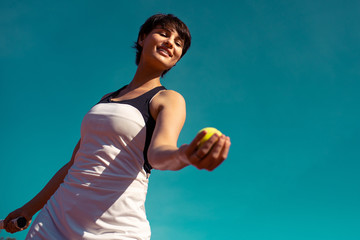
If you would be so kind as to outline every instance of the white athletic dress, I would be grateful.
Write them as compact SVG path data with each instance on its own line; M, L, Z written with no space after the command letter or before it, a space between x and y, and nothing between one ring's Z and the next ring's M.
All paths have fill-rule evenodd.
M75 239L102 239L106 240L117 239L125 240L130 239L150 239L151 234L144 207L148 184L148 178L151 168L147 161L146 153L150 142L155 123L149 112L149 104L154 95L165 88L157 87L136 98L117 102L111 100L121 89L100 101L85 115L81 127L81 143L74 162L62 184L40 212L30 228L26 239L44 239L48 240Z

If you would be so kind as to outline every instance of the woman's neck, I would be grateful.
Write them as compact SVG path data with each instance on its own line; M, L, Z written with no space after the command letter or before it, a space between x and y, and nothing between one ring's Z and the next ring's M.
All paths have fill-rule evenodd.
M158 71L154 71L154 69L149 67L147 68L144 66L139 64L139 65L134 76L132 80L129 84L128 86L129 90L135 89L140 87L151 88L158 86L161 86L160 79L162 72Z

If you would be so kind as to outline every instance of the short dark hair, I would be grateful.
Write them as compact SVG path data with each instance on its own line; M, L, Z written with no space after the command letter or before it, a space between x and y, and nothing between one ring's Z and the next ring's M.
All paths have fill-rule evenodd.
M167 28L176 30L179 36L183 42L183 46L181 58L185 55L191 44L191 35L189 30L187 26L178 18L172 14L155 14L146 20L146 22L141 26L139 31L137 40L135 43L134 47L136 50L136 65L138 65L140 61L142 50L143 49L138 42L141 37L150 33L156 26L160 26L163 28ZM170 69L163 71L162 78Z

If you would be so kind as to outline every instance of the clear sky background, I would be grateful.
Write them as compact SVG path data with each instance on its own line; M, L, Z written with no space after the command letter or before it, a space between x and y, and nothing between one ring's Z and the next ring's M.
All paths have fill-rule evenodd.
M189 26L193 37L192 45L186 56L162 80L162 84L181 93L187 101L187 121L180 136L179 145L189 142L201 128L208 126L216 127L231 137L232 145L228 160L213 172L200 171L192 167L176 172L152 171L146 206L154 240L205 240L234 239L257 240L360 240L360 96L360 1L313 0L197 1L190 0L174 1L30 1L2 0L0 4L0 98L1 110L0 127L1 179L0 218L5 218L8 213L30 200L69 159L80 134L80 126L83 116L103 95L119 88L131 80L136 69L134 45L140 25L150 16L159 12L175 14ZM12 235L2 231L0 237L24 238L27 231Z

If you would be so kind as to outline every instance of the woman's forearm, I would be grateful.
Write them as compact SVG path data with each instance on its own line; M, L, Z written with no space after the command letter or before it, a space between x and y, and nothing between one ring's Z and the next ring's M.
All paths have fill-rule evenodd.
M152 150L148 155L149 161L151 165L154 169L163 170L179 170L189 165L184 158L181 153L181 149L178 148L173 146L168 145L164 145L153 149Z

